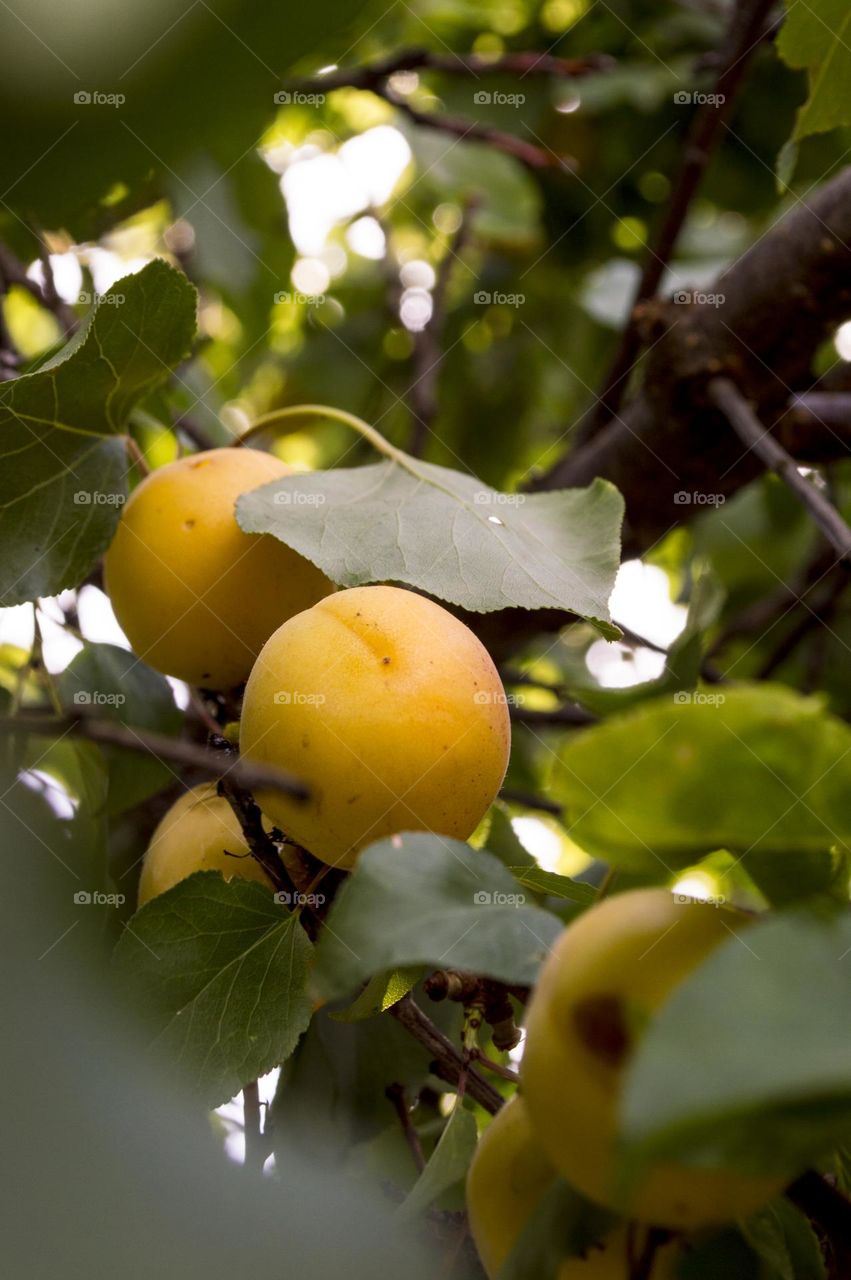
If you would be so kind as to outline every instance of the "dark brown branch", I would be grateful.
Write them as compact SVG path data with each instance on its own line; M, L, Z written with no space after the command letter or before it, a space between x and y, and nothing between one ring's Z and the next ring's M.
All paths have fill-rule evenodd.
M786 1197L812 1221L818 1226L827 1238L833 1254L834 1269L832 1273L838 1280L851 1274L851 1202L819 1173L810 1170L794 1181L786 1190Z
M399 1119L403 1133L418 1172L422 1172L426 1162L424 1154L419 1137L413 1124L404 1086L400 1083L394 1083L385 1088L385 1095L393 1106Z
M552 710L536 710L519 706L510 706L509 710L512 721L519 724L547 726L584 726L595 723L598 718L578 705L566 704Z
M575 438L577 444L582 443L602 423L617 414L630 374L642 345L642 334L638 321L641 305L655 295L671 259L686 218L709 162L722 134L722 126L729 117L753 56L760 44L766 20L775 0L740 0L733 9L724 47L719 56L720 67L714 88L693 114L683 146L682 159L662 221L650 248L630 308L631 319L625 328L600 397L577 426Z
M710 400L720 409L743 443L757 455L767 468L777 473L803 505L841 558L851 563L851 529L824 493L801 473L796 462L761 423L745 397L730 379L718 378L710 381L707 391Z
M838 572L828 581L826 591L822 592L819 598L807 606L791 628L787 630L757 672L756 679L767 680L791 656L806 637L817 627L822 628L829 624L836 611L843 593L849 584L849 576L844 572Z
M70 733L104 745L115 746L152 755L163 761L201 771L211 778L227 778L236 785L247 788L268 788L278 790L302 802L310 794L305 784L286 772L250 762L220 751L213 751L185 740L127 726L113 720L99 719L80 714L61 716L31 712L20 715L0 718L0 732L48 735Z
M536 52L514 52L495 57L473 54L460 54L422 49L411 49L401 51L359 67L343 68L299 82L297 90L307 92L329 92L341 88L373 90L397 73L405 71L431 71L477 77L492 75L540 75L570 78L580 77L613 67L615 61L609 55L595 54L574 58L562 58Z
M470 235L471 223L478 201L474 198L466 201L463 207L459 224L439 266L432 295L432 314L428 324L414 337L413 370L415 380L408 394L413 420L409 452L414 456L421 456L438 410L438 388L441 362L444 354L442 341L445 325L446 297L453 266L458 261Z
M0 241L0 270L7 286L15 285L23 289L40 305L55 315L66 337L77 327L77 317L72 308L61 300L55 290L52 273L44 266L46 285L42 287L27 275L25 267L7 247Z
M432 1070L441 1078L456 1086L463 1075L466 1079L466 1091L471 1097L492 1114L496 1114L505 1099L472 1067L466 1066L461 1055L451 1042L431 1021L410 996L406 996L388 1011L427 1051L433 1058Z
M263 1166L271 1148L262 1130L258 1083L253 1081L243 1087L243 1121L245 1148L244 1165L253 1172L262 1172Z
M559 818L563 813L563 806L542 796L519 789L509 787L500 790L500 797L506 801L524 807L553 815Z

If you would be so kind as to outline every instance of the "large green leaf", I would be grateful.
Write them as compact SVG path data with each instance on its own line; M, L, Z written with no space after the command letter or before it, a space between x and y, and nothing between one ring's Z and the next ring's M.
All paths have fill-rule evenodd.
M642 1155L659 1154L794 1173L819 1158L851 1131L851 1043L846 1032L851 1014L851 915L821 916L802 912L766 917L727 940L679 986L645 1030L630 1066L622 1102L623 1134Z
M0 536L4 549L0 578L0 604L17 604L79 584L109 542L127 491L128 458L121 433L132 407L147 391L159 384L188 352L195 329L196 292L184 275L157 259L135 274L118 281L72 341L54 358L35 371L4 384L0 396Z
M463 1181L475 1150L477 1138L477 1129L475 1117L459 1103L455 1107L434 1150L414 1187L400 1208L400 1217L410 1218L424 1212L433 1202L450 1189Z
M408 833L370 845L361 855L353 873L337 897L318 946L315 976L321 994L330 997L341 996L375 973L416 964L458 968L507 982L531 984L544 958L563 925L553 914L525 903L525 897L513 877L494 857L460 842L431 834Z
M237 505L237 520L246 532L272 533L323 569L336 582L347 587L382 581L403 582L471 611L487 612L514 606L527 609L554 608L569 610L596 623L604 634L615 637L620 633L609 621L608 603L618 566L623 502L615 488L600 480L583 490L564 490L533 495L500 494L471 476L398 453L395 458L374 465L287 477L242 496Z
M679 868L714 850L725 848L757 861L767 857L788 859L788 876L796 875L795 858L825 859L831 847L847 848L851 840L851 728L827 713L819 700L799 695L779 686L744 686L672 695L575 735L562 750L553 790L566 803L572 838L596 855L624 868Z
M796 140L843 125L851 124L851 9L844 0L787 0L787 16L777 39L778 52L790 67L808 69L810 93L798 114L793 135Z
M127 650L108 644L92 644L86 646L71 662L58 680L60 696L72 711L83 709L130 726L130 734L135 729L146 729L168 734L178 732L183 720L167 681ZM175 777L174 770L156 757L143 751L106 746L102 749L109 777L106 800L108 812L115 814L138 803L165 786Z
M312 947L295 914L287 914L261 885L237 878L227 881L217 872L198 872L147 904L131 920L115 952L115 965L130 998L152 1022L156 1043L181 1064L195 1093L208 1107L223 1103L245 1085L287 1058L310 1020L311 1008L305 989Z

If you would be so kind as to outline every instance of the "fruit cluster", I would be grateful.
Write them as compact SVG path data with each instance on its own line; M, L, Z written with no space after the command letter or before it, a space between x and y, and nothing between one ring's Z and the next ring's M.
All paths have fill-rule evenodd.
M126 505L105 561L106 584L116 615L136 653L157 670L203 687L228 690L246 680L240 729L240 753L247 759L288 771L308 785L309 797L305 803L273 790L257 794L264 813L293 840L327 863L349 869L364 845L400 830L426 830L465 840L473 831L498 793L508 763L510 731L505 693L490 656L471 631L444 608L414 592L385 585L338 590L315 566L270 535L245 534L235 521L234 506L240 494L288 474L287 466L270 455L245 448L224 448L188 456L154 472L139 485ZM159 825L146 860L140 891L142 902L197 869L264 878L248 851L227 803L206 786L181 799Z
M666 888L630 890L594 905L565 930L540 974L528 1011L520 1090L487 1127L470 1170L467 1197L472 1232L488 1275L495 1278L540 1198L559 1176L590 1200L630 1220L580 1258L566 1259L558 1280L612 1280L630 1275L628 1256L638 1256L648 1227L665 1228L678 1235L656 1254L651 1280L668 1277L683 1246L681 1234L748 1216L780 1192L788 1179L667 1163L651 1165L635 1180L621 1180L619 1164L619 1111L627 1066L645 1026L681 981L718 945L747 924L747 918L734 910L698 902L676 901Z

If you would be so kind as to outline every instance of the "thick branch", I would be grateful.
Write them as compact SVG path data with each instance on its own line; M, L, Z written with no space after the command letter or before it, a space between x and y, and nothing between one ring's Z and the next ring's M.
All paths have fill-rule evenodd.
M397 1020L428 1052L434 1060L434 1072L449 1083L457 1084L464 1071L466 1080L466 1092L492 1114L496 1114L505 1100L474 1068L465 1065L461 1055L452 1044L408 995L389 1010Z
M851 562L851 529L824 493L800 473L798 465L761 423L740 391L728 378L717 378L710 382L707 389L709 398L721 410L744 444L758 456L767 468L777 473L802 504L841 558Z

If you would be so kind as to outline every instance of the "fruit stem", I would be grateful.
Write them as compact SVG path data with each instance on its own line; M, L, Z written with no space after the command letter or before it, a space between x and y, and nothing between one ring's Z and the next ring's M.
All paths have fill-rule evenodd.
M260 416L235 442L236 446L241 446L254 436L297 417L323 417L338 421L354 429L378 451L399 464L405 465L408 459L406 454L391 444L371 425L356 415L340 408L318 404L304 404L281 408Z

